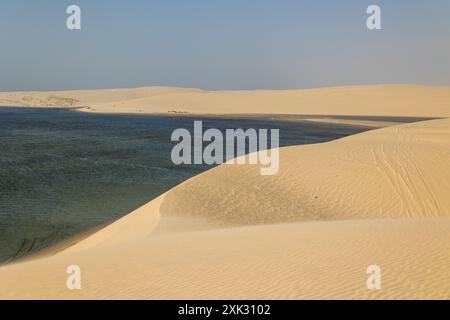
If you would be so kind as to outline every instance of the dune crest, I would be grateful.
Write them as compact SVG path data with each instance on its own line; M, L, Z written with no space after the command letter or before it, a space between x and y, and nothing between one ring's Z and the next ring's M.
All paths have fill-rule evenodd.
M112 246L125 242L136 241L142 241L149 237L153 232L157 226L160 220L160 215L159 208L164 197L164 194L155 199L131 213L124 218L120 219L86 238L72 246L65 251L76 251L85 250L90 248L94 248Z
M161 214L196 217L218 226L232 226L291 222L300 221L382 218L417 218L450 217L450 198L447 193L450 188L450 118L403 125L371 131L322 144L289 147L280 149L280 172L272 177L264 177L259 174L259 167L249 165L219 166L176 187L167 194L161 205Z

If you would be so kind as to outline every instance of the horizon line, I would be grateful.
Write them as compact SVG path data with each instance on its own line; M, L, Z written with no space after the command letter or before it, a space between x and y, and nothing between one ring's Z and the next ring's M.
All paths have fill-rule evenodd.
M422 83L399 83L387 82L385 83L377 83L355 84L332 85L328 85L313 87L300 87L278 88L265 88L243 89L206 89L199 87L182 86L160 85L148 85L124 87L107 87L85 88L80 88L40 90L28 90L6 91L0 91L0 93L36 93L57 92L80 91L91 91L114 90L127 90L151 88L167 88L191 90L196 90L204 92L245 92L268 91L295 91L304 90L325 89L353 87L384 86L410 86L423 87L446 88L450 88L450 84L446 85L438 85Z

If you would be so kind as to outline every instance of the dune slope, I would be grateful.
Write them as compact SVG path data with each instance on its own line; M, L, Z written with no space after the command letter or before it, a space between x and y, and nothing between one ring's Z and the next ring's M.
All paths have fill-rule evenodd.
M73 252L64 252L51 258L5 267L0 270L1 283L0 298L40 299L219 299L330 299L435 298L439 299L450 298L449 266L450 260L450 219L367 220L332 222L317 222L223 229L162 236ZM66 267L73 264L80 265L82 272L82 290L66 290ZM367 267L375 264L382 268L382 289L373 291L366 289Z
M259 166L231 165L219 166L176 187L166 196L161 206L161 214L196 217L220 226L247 225L296 221L356 219L367 218L410 218L450 217L450 199L448 195L450 188L450 119L443 119L403 125L366 132L361 134L322 144L289 147L280 149L280 172L273 176L261 176Z

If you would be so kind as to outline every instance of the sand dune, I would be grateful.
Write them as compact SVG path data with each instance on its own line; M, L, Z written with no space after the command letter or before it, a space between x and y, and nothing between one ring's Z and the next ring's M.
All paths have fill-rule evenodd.
M329 220L369 218L450 217L450 198L448 194L450 187L450 119L443 119L403 125L367 132L328 143L284 148L280 152L280 170L277 175L262 177L257 166L219 166L176 187L166 196L160 211L166 215L189 215L222 226L247 225L296 221Z
M195 89L153 87L130 89L89 90L73 91L0 93L0 105L9 106L35 106L39 107L54 106L79 106L84 107L83 111L106 113L181 113L204 114L297 114L320 115L351 115L431 117L450 117L450 87L439 87L408 85L371 85L369 86L354 86L300 90L267 90L245 91L206 91Z
M17 298L100 299L104 298L249 299L351 298L392 299L403 298L414 299L427 298L450 299L450 183L450 119L441 119L380 129L322 144L282 148L280 154L280 173L274 176L260 176L258 166L240 165L223 165L190 179L140 209L64 251L47 258L6 266L0 269L0 298ZM66 289L66 267L74 263L82 268L83 290L71 291ZM377 264L382 269L382 290L371 291L366 288L367 266Z
M371 299L392 298L450 298L450 284L449 279L450 248L449 219L424 219L420 220L368 220L337 222L319 222L224 229L162 236L75 252L66 252L51 258L2 268L0 272L1 287L0 298L132 299L302 299L367 298ZM69 291L65 287L67 265L78 264L82 271L82 290ZM382 272L382 291L372 291L366 289L367 267L373 264L380 265Z
M94 104L111 103L125 101L130 101L145 97L149 98L156 95L182 92L199 91L195 89L184 89L165 87L142 87L144 88L122 89L83 90L60 91L40 92L6 92L0 93L0 105L9 106L42 107L54 107L83 106Z

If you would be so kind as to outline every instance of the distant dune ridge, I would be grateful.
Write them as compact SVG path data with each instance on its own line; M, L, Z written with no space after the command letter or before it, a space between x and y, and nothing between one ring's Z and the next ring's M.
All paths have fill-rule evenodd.
M353 299L357 298L378 299L450 299L450 119L437 119L373 130L327 143L280 148L280 172L274 176L260 176L258 166L242 165L222 165L188 180L134 212L64 250L47 257L6 266L0 268L0 298L100 299L104 298L191 299ZM155 97L136 97L146 101L142 110L163 112L169 105L188 112L223 113L226 105L232 106L228 113L234 113L241 106L241 112L271 113L296 113L315 114L450 117L450 90L446 88L407 86L370 86L279 92L208 93L196 90L158 94L162 90L179 90L175 89L155 89ZM76 264L82 268L82 290L68 291L65 286L67 266ZM382 290L367 290L367 267L371 265L379 265L382 272ZM123 112L139 112L131 100L118 107L98 97L98 104L93 104L94 111L108 112L114 107ZM64 97L81 101L82 94ZM212 106L207 108L208 95Z
M151 87L128 89L83 90L75 91L33 92L22 92L0 93L0 105L7 106L33 106L37 107L56 106L77 106L84 107L83 111L109 113L167 113L222 114L290 114L325 115L359 115L382 116L439 117L449 117L450 87L440 87L409 85L393 85L351 86L314 89L282 90L228 91L206 91L198 89Z

